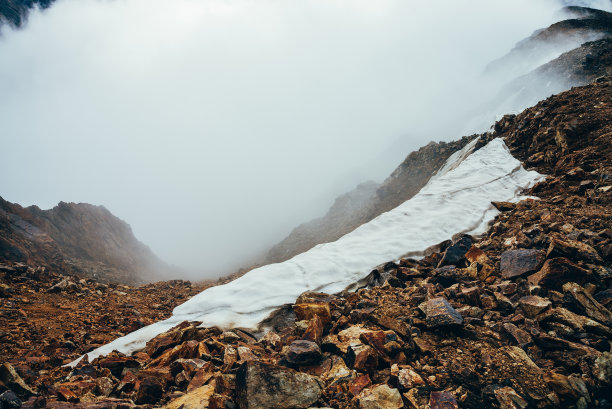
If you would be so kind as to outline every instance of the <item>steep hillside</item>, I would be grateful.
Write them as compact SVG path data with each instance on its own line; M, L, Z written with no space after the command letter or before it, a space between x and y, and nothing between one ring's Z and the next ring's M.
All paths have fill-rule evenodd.
M151 281L159 279L162 272L168 271L169 267L156 257L151 250L135 238L129 225L113 215L105 207L86 204L66 203L62 202L52 209L42 210L35 206L24 208L6 201L0 198L0 262L19 262L31 265L46 266L55 270L108 282L134 283Z
M405 159L383 183L379 186L372 182L359 185L356 189L339 197L325 216L301 225L294 229L289 236L272 248L268 253L265 260L265 264L285 261L298 254L308 250L321 243L332 242L383 213L396 207L416 194L429 180L451 155L465 146L472 138L465 137L458 141L448 143L444 142L433 142L408 155Z

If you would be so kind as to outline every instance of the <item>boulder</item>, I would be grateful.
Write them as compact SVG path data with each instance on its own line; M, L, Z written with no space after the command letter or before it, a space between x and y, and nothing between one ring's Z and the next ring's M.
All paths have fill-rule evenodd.
M439 263L438 267L449 265L456 265L465 258L465 255L472 246L473 240L471 236L465 234L453 239L452 244L445 250Z
M14 392L10 390L8 390L0 394L0 409L20 409L22 406L22 402Z
M426 306L426 322L428 327L436 327L450 325L461 325L463 322L463 318L460 313L456 311L444 297L439 297L428 300Z
M314 364L320 361L322 356L319 346L314 342L306 340L295 340L289 346L285 358L287 362L293 365L309 365Z
M260 362L247 362L240 367L236 376L236 393L240 409L274 409L307 408L320 398L322 391L321 381L316 377L287 368Z
M494 389L494 394L498 402L501 409L523 409L527 408L528 402L522 397L513 389L510 387L502 387Z
M578 259L593 263L603 263L602 259L595 249L587 244L579 241L559 238L558 236L552 239L547 252L547 258L562 257L566 257L572 259Z
M518 299L519 305L527 317L531 318L535 318L537 315L551 307L552 304L550 300L537 296L526 296Z
M293 307L297 320L311 320L315 315L319 316L324 324L325 324L331 321L331 313L329 303L325 302L310 302L308 303L295 304Z
M562 289L563 284L569 281L583 284L589 276L589 272L573 263L568 259L564 257L555 258L546 260L541 269L528 277L528 282L533 285L545 287L558 291Z
M543 264L546 258L546 255L543 251L530 249L520 249L518 250L509 250L502 253L500 263L500 271L503 278L513 278L538 271Z
M454 396L450 392L446 391L434 391L430 393L429 408L432 409L458 409L459 407L457 402Z
M570 298L575 308L579 310L589 317L608 326L612 326L612 313L595 300L583 287L575 283L567 283L563 285L563 290L565 295Z
M175 399L168 403L163 409L197 409L209 407L209 401L215 390L215 384L209 384L192 390L186 394Z
M364 409L399 409L403 407L403 402L400 394L398 390L390 387L386 384L382 384L365 389L358 395L359 408Z
M0 366L0 381L5 385L16 393L20 396L24 397L28 397L36 394L25 382L19 375L10 363L7 362Z

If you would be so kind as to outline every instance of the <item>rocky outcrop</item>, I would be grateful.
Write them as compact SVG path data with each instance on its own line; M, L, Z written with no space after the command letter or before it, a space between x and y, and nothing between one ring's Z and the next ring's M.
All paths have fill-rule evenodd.
M294 229L289 236L273 247L268 253L263 263L267 264L285 261L297 254L304 252L321 243L332 242L383 213L396 207L416 194L440 168L452 154L464 147L473 138L465 137L458 141L452 142L433 142L408 155L405 159L381 185L371 182L360 184L356 189L337 198L333 205L325 216L301 225Z
M140 283L160 279L162 273L168 271L169 267L156 257L149 248L135 238L129 225L113 215L108 210L101 206L60 202L55 208L43 210L34 205L26 208L8 202L0 198L0 263L8 261L48 267L63 272L96 279L102 282Z

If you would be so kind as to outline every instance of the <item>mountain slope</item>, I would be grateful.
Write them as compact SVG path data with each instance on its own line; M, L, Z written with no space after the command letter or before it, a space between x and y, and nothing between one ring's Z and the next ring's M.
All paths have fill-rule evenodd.
M161 273L170 269L152 253L150 249L136 239L129 225L116 217L103 207L86 204L66 203L62 202L52 209L42 210L36 206L24 208L0 198L0 263L9 261L44 266L67 273L94 278L103 282L137 283L159 279Z

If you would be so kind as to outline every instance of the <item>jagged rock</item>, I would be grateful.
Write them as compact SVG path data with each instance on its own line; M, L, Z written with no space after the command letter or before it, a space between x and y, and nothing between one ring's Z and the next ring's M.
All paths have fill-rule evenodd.
M359 376L349 383L349 393L354 397L358 396L361 392L363 390L368 387L372 385L371 379L367 373L363 375Z
M278 349L280 347L281 343L281 339L279 335L272 331L269 331L258 341L262 344L269 347L274 350Z
M0 394L0 409L20 409L22 406L22 402L15 393L10 390L8 390Z
M302 337L303 339L314 342L321 345L323 335L324 325L319 315L315 315L310 321Z
M359 407L362 409L399 409L403 407L403 403L399 390L391 388L387 384L382 384L365 389L358 395Z
M502 253L500 263L500 271L503 278L513 278L538 271L546 259L546 254L542 251L530 249L521 249L517 250L509 250Z
M422 377L411 368L400 369L397 376L399 385L404 389L410 389L414 387L418 387L425 386L425 383Z
M593 263L602 263L603 261L595 249L585 243L574 240L564 240L558 237L554 237L551 242L547 252L547 258L562 257L566 257L572 259L579 259Z
M612 313L600 304L586 291L582 287L575 283L567 283L563 285L563 290L566 295L570 297L574 304L574 305L591 318L611 327L612 325Z
M513 338L520 347L524 347L528 345L532 344L533 340L531 336L525 331L520 329L515 325L511 323L504 323L503 326L504 330Z
M480 299L481 295L479 287L475 286L474 287L464 288L461 290L461 294L467 304L474 306L480 306Z
M355 344L348 347L346 355L346 363L354 369L368 373L373 373L378 367L378 353L374 349L369 346L361 344Z
M569 281L583 284L589 276L589 272L573 263L565 257L557 257L559 258L548 259L539 271L533 274L528 277L528 282L533 285L547 287L556 290L561 290L563 284Z
M65 279L49 288L47 291L51 293L58 293L64 291L74 291L78 289L78 285L75 283L67 279Z
M598 380L604 384L609 384L612 380L612 352L603 352L595 361L595 365L594 372Z
M240 409L274 409L307 408L318 400L321 395L321 383L316 377L287 368L259 362L247 362L240 367L236 376L236 392Z
M468 235L462 235L453 239L452 243L445 251L438 265L438 267L449 265L455 265L465 258L465 255L472 245L473 241L472 237Z
M457 402L454 396L450 392L446 391L434 391L430 393L429 408L432 409L458 409L459 407Z
M7 362L0 366L0 381L9 388L15 392L19 395L24 397L28 397L36 394L24 381L19 375L10 363Z
M348 368L345 363L340 357L333 356L331 369L324 375L324 379L328 385L332 385L356 379L356 372Z
M315 342L304 340L299 340L291 342L285 357L288 363L295 365L308 365L316 363L320 361L322 356L319 346Z
M551 322L556 322L567 326L573 330L571 334L576 333L591 332L605 336L612 336L612 328L604 325L594 320L572 312L564 308L559 307L542 314L538 319L544 324Z
M496 208L496 209L502 212L514 210L516 207L516 203L508 202L498 202L494 201L490 203Z
M491 363L499 369L500 376L504 379L511 379L528 395L533 399L538 400L544 400L551 392L547 385L541 382L544 373L521 348L512 346L510 347L503 347L496 351L496 355Z
M550 307L552 304L550 300L537 296L526 296L519 299L518 301L521 308L527 317L534 318L539 314Z
M510 387L501 387L495 389L494 394L497 399L501 409L523 409L527 408L528 404L526 400L516 393L516 391Z
M463 318L460 313L455 310L446 299L442 297L438 297L427 301L426 310L426 322L429 327L435 327L449 325L461 325L463 322Z
M136 397L136 403L141 404L154 404L158 402L162 398L164 390L164 386L162 382L159 378L153 377L145 377L140 383Z
M193 409L208 408L209 401L215 390L215 384L209 384L195 389L186 394L171 401L171 402L164 406L164 409Z
M331 321L331 315L329 303L319 302L314 302L310 303L295 304L293 307L297 320L311 320L315 315L319 316L324 324Z

